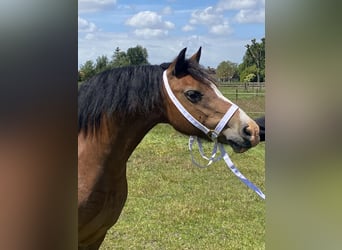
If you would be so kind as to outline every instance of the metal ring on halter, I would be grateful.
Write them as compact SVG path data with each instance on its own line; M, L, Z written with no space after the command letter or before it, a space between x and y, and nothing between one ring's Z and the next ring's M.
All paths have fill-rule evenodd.
M210 130L207 134L207 135L213 142L217 142L218 135L216 131L214 130Z

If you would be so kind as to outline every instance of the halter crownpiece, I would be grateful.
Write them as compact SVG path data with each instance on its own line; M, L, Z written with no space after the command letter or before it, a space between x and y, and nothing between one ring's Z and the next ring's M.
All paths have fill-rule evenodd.
M214 130L209 129L201 123L189 113L179 101L173 93L169 84L167 76L167 69L163 73L163 78L164 86L171 100L183 116L194 126L199 129L211 139L214 143L213 151L210 157L205 156L202 144L200 139L195 136L190 136L189 141L189 148L192 159L193 164L201 168L204 168L209 166L214 162L224 159L225 163L234 174L244 183L255 192L263 199L265 199L265 196L262 191L251 182L243 175L241 173L230 159L222 144L217 141L218 136L234 114L239 108L238 106L232 103L231 107L227 111L215 128ZM208 164L204 166L200 164L195 160L192 152L195 141L197 142L201 156L208 161ZM220 155L216 157L217 149L218 147L220 151Z

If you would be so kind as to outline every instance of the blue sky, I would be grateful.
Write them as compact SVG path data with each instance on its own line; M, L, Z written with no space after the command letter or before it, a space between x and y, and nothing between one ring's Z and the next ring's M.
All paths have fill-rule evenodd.
M241 63L245 50L245 45L249 43L251 39L255 38L259 41L265 34L265 0L212 0L208 1L164 0L147 0L143 1L133 0L78 0L79 7L78 24L78 65L82 65L87 60L95 60L98 56L107 55L110 59L116 47L124 51L139 44L147 49L149 56L148 61L153 64L159 64L163 62L168 62L175 58L182 48L187 47L187 56L191 56L202 45L202 55L200 63L205 66L216 67L221 61L228 60L237 63Z

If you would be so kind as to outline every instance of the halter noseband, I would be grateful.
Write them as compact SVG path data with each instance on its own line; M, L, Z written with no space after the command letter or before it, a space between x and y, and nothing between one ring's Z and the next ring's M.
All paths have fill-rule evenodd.
M223 144L217 142L217 138L225 126L229 121L234 114L239 108L238 106L232 103L231 107L227 111L215 128L214 130L209 129L190 114L178 100L171 89L168 81L167 74L167 69L163 73L163 78L164 86L166 90L168 95L176 107L185 118L194 126L199 129L211 139L215 144L212 152L211 157L206 157L203 152L203 148L200 139L195 136L190 136L189 141L189 148L191 153L192 161L195 165L202 168L207 167L213 163L219 160L224 159L224 160L231 171L243 182L254 191L262 198L265 199L265 196L262 191L251 182L244 176L243 176L230 159L224 148ZM198 144L201 156L208 161L208 163L205 167L196 162L192 153L192 147L195 141L195 138ZM217 151L217 147L219 147L221 155L215 158Z

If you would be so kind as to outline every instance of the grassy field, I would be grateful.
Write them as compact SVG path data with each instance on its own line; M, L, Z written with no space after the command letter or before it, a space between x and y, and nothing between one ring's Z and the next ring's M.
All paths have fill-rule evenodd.
M170 125L160 124L149 132L130 158L128 164L128 178L129 192L127 201L122 214L118 222L108 233L100 250L119 249L241 249L265 249L265 202L249 189L229 171L223 161L215 163L207 169L200 169L192 165L187 145L188 137L178 133ZM226 148L232 160L243 174L265 192L265 170L264 166L265 144L261 142L258 146L242 154L233 153L230 147ZM247 111L251 110L248 105L259 111L264 111L264 98L245 98L236 103ZM209 149L212 145L208 142L205 147Z

